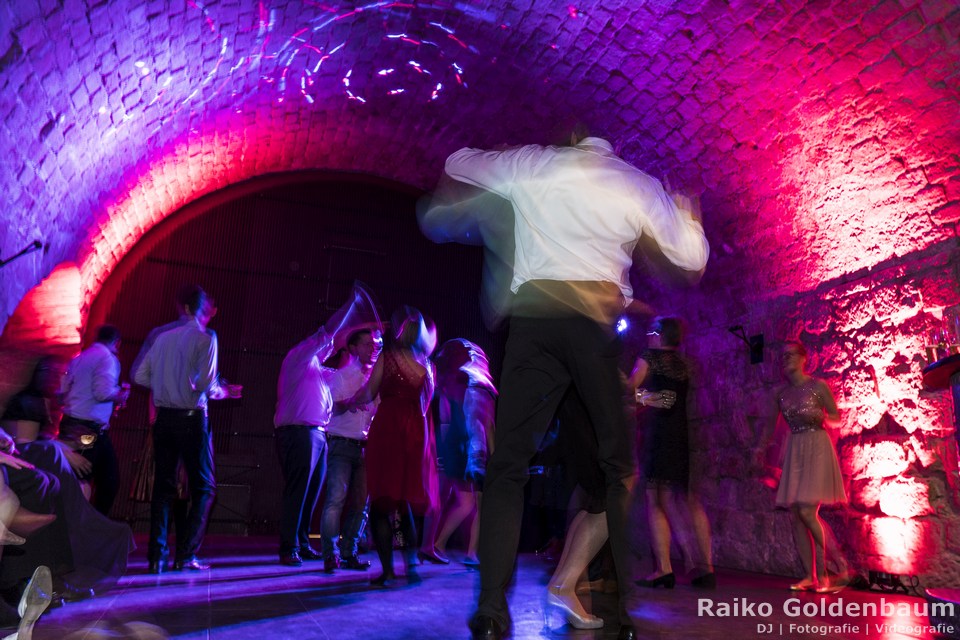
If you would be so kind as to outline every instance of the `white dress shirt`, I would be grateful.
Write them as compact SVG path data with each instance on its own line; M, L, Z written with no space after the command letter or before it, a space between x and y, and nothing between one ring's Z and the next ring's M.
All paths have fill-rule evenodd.
M379 402L379 396L356 411L347 411L339 415L332 416L326 427L327 434L358 440L365 441ZM354 359L344 367L333 372L329 378L329 385L334 402L349 400L363 385L367 380L369 374L364 372L359 360Z
M282 363L278 383L278 398L274 421L275 427L291 425L324 426L329 422L333 407L333 399L326 379L334 370L322 366L322 362L334 352L332 339L322 328L319 331L297 345L289 351Z
M104 343L96 342L79 354L70 363L61 385L64 414L78 419L92 421L104 425L108 423L113 412L114 400L119 389L120 362Z
M641 235L647 233L655 239L666 257L677 266L690 271L700 271L705 265L710 251L701 225L688 211L681 210L658 181L614 155L610 144L604 139L589 137L572 147L547 147L531 145L499 151L488 151L465 148L454 153L446 160L445 171L451 178L492 191L512 202L516 215L514 234L516 243L512 292L529 280L614 282L629 301L633 296L628 274L632 263L632 252Z
M215 332L202 328L196 318L188 316L163 327L169 328L155 335L152 344L145 345L146 352L139 355L131 375L136 383L151 389L155 407L191 410L196 409L206 410L209 394L218 387L218 344Z

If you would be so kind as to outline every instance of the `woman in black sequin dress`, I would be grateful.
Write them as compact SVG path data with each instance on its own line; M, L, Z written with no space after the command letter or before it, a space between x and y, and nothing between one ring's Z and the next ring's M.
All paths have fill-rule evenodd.
M694 561L699 574L691 581L694 586L708 588L715 587L709 522L696 493L689 490L690 456L687 411L687 402L690 383L690 365L678 351L682 336L681 323L677 318L664 317L655 320L649 334L649 348L638 357L630 382L643 388L636 392L641 411L645 448L644 469L647 485L648 516L656 564L655 571L637 582L640 586L672 588L676 582L670 559L671 526L677 527L671 516L678 512L688 511L694 529L699 557Z

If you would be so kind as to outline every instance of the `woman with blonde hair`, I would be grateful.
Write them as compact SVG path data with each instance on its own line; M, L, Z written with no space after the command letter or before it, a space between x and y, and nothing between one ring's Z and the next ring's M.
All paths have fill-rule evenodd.
M800 342L789 341L784 344L780 363L787 383L778 390L776 396L780 412L790 429L784 453L783 468L776 499L777 506L790 509L794 518L794 536L806 576L799 582L791 585L790 589L827 593L836 591L838 586L827 577L825 551L828 531L818 515L821 504L843 503L847 501L836 451L824 425L839 422L839 412L831 390L825 382L806 373L807 351Z

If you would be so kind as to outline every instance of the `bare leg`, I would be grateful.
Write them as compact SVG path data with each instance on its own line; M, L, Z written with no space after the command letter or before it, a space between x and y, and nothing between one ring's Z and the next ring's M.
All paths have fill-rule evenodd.
M712 573L714 569L712 561L712 548L710 524L698 496L695 492L689 491L687 499L687 504L699 552L697 569L705 573Z
M438 537L437 533L444 518L444 509L449 496L449 491L445 482L443 483L439 503L436 507L430 510L424 515L423 524L423 531L422 542L419 551L419 557L425 559L432 561L439 561L446 562L445 554L441 553L438 554L435 543Z
M587 567L603 546L608 537L607 522L605 513L593 514L580 510L573 520L566 541L562 557L549 583L551 587L572 594L577 582Z
M648 487L647 491L648 509L648 517L653 548L656 564L656 570L646 578L651 580L673 572L670 556L670 526L664 506L670 500L670 491L665 485L656 487Z
M576 583L605 543L608 536L606 513L592 514L581 510L574 518L569 528L560 562L549 582L549 593L552 600L562 602L564 607L581 619L594 619L584 609L575 592Z
M812 588L816 582L814 577L812 543L810 533L800 513L802 505L792 505L791 510L793 517L793 529L795 542L804 572L804 578L798 583L791 588Z
M437 537L435 546L437 551L445 555L447 542L452 535L462 523L476 511L476 501L475 496L472 492L464 490L460 487L455 487L453 491L454 504L446 513L443 527Z
M420 547L420 553L427 555L433 555L435 546L434 542L437 536L437 532L442 518L442 513L441 508L434 510L432 509L425 514L423 520L423 530L422 543Z
M842 550L832 529L827 521L820 517L821 524L824 534L825 556L828 562L831 561L836 565L838 580L846 584L851 578L848 562Z
M809 530L813 545L813 553L814 567L817 582L824 586L826 582L824 535L824 530L818 514L819 504L814 505L800 505L798 509L798 513L805 526Z
M481 508L482 496L482 491L475 492L476 508L470 529L467 552L466 557L471 560L477 561L478 557L477 553L478 549L479 529L480 520L479 516L479 512Z

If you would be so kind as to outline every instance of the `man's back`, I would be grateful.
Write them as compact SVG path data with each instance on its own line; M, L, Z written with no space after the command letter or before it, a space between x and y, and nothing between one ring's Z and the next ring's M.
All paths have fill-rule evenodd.
M152 389L154 402L159 407L182 408L202 408L206 406L206 393L216 379L217 347L215 332L202 329L196 321L185 322L157 334L152 344L133 373L136 382Z
M608 142L598 138L587 138L574 147L545 147L533 145L500 151L483 151L464 149L453 154L447 161L446 171L453 178L488 189L510 200L516 212L514 277L511 287L515 292L524 281L540 279L551 280L613 282L629 297L632 293L627 276L636 242L643 233L651 233L670 260L683 268L696 271L704 266L708 250L700 224L687 213L680 210L657 181L614 155Z
M112 397L117 389L120 367L116 358L102 343L95 343L71 360L63 382L63 396L64 412L78 418L106 423L112 412Z

